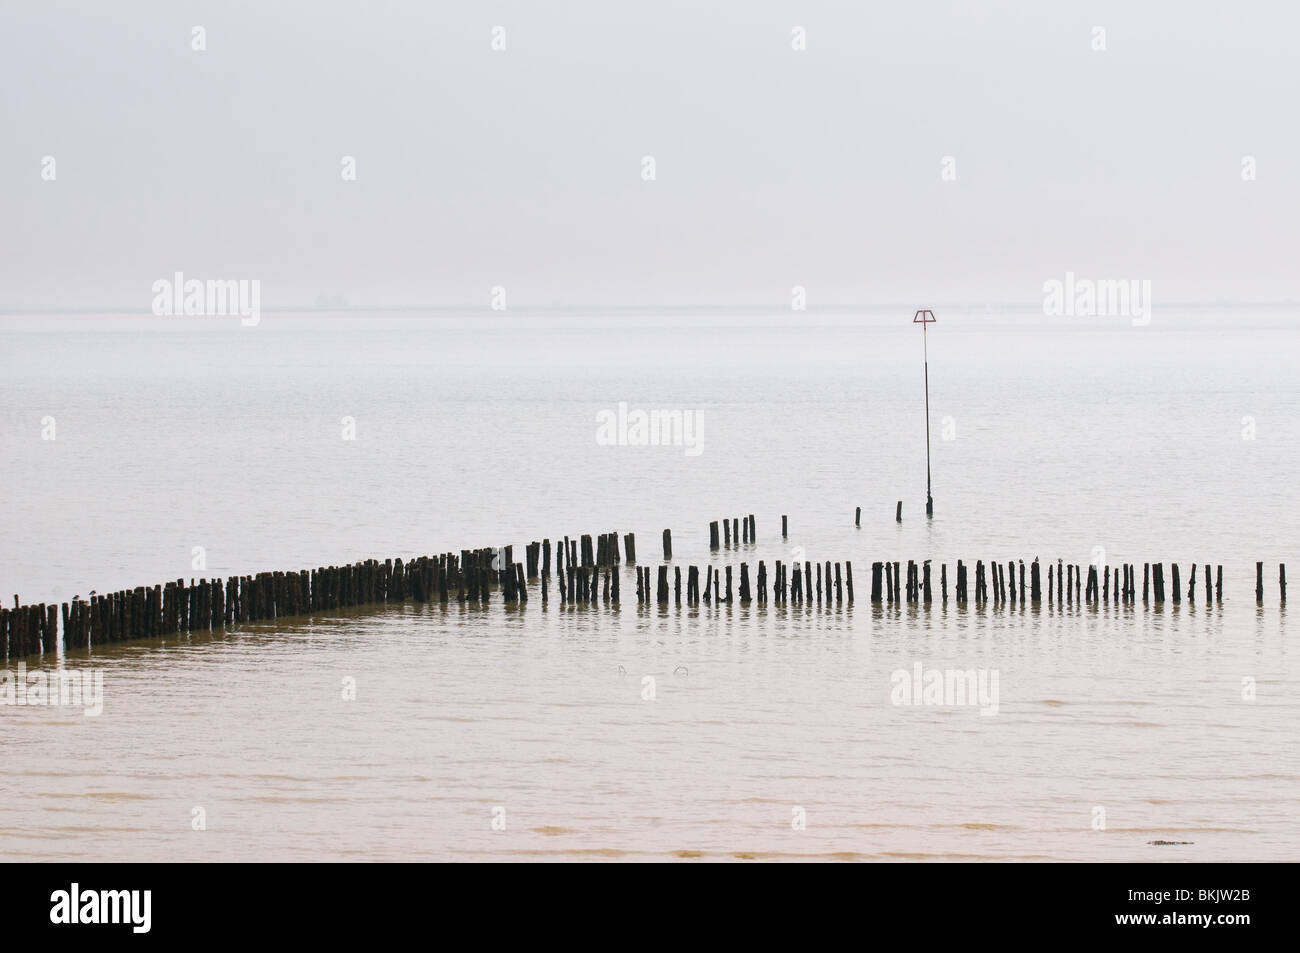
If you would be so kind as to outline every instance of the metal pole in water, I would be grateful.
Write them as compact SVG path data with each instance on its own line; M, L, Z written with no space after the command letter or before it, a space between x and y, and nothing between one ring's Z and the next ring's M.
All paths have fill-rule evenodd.
M923 328L924 381L925 385L926 438L927 446L927 494L926 511L927 517L933 517L933 505L931 479L930 419L928 397L928 347L927 324L937 322L931 310L918 310L914 316L913 323L921 323Z

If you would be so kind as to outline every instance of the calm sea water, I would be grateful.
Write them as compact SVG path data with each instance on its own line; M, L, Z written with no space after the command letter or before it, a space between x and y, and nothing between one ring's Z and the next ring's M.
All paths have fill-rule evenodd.
M1 594L45 602L172 579L288 569L611 531L636 532L641 562L657 564L662 529L673 529L675 565L802 558L854 562L859 601L852 607L637 608L631 571L625 570L623 607L504 609L404 605L82 653L45 663L104 673L103 714L85 718L77 708L0 706L0 855L7 859L771 858L1149 860L1294 859L1298 852L1300 667L1277 596L1277 563L1296 565L1300 520L1290 493L1300 459L1300 334L1289 312L1158 313L1145 329L1116 320L943 313L929 335L936 518L926 521L921 336L905 315L769 316L704 314L267 316L253 329L232 320L77 317L0 318ZM872 608L865 598L873 559L1032 559L1224 564L1225 604L1150 608ZM916 666L996 671L999 708L893 705L891 673ZM597 413L619 406L697 412L703 449L598 445ZM708 521L754 513L760 538L741 552L708 553ZM1254 561L1266 561L1266 602L1254 604ZM206 571L192 570L194 547L204 547Z

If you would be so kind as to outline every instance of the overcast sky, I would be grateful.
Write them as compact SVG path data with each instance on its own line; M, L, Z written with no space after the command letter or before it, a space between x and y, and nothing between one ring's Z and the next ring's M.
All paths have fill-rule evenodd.
M113 307L149 310L152 281L182 270L188 277L261 279L263 308L308 306L324 295L359 305L486 305L492 285L506 286L511 304L787 304L793 284L807 286L809 306L897 301L1038 301L1043 282L1071 271L1088 278L1152 280L1156 300L1297 298L1300 150L1300 4L1289 2L880 2L597 0L462 3L0 0L0 309ZM1257 180L1243 181L1243 156L1255 156ZM342 178L343 156L356 157L356 182ZM192 50L194 26L206 30L206 50ZM655 157L655 181L643 180L643 156ZM806 50L792 50L793 28L806 30ZM505 51L491 49L495 26L505 28ZM44 156L54 157L55 180L42 179ZM944 156L952 156L956 179L944 181Z

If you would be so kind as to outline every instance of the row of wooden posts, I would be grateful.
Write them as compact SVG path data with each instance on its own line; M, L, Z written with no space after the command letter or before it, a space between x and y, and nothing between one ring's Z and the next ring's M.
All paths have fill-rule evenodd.
M62 604L62 627L59 623L59 608L52 604L22 605L15 594L13 609L0 608L0 659L16 659L97 645L201 631L348 608L404 601L486 603L496 589L506 603L527 603L530 579L550 577L551 544L549 539L528 544L524 563L515 563L512 546L478 549L410 559L367 560L349 565L213 579L184 580L73 599ZM618 564L618 535L613 533L557 541L555 548L561 598L570 601L580 593L594 599L591 582L598 570ZM619 599L618 575L606 573L606 598ZM623 542L629 562L635 561L635 538L627 533ZM543 584L540 596L545 603L549 587Z
M722 531L721 544L722 548L732 548L757 542L755 515L751 514L745 517L728 520L712 521L709 525L710 550L720 549L719 525ZM787 531L787 519L782 515L782 534L784 539ZM666 552L665 558L669 558L670 554Z
M1005 563L976 561L973 592L975 604L1010 604L1047 601L1048 605L1132 604L1137 601L1136 564L1113 567L1081 566L1060 561L1046 566L1046 581L1038 558L1028 565L1022 560ZM770 599L776 604L813 601L828 604L854 600L852 563L808 561L789 563L777 560ZM873 604L931 603L934 596L931 561L908 561L905 569L900 561L872 562L870 597ZM686 602L733 602L733 566L708 567L702 590L698 566L686 566ZM637 567L637 602L682 603L682 567L660 565L655 580L649 567ZM1163 563L1143 563L1142 603L1182 602L1179 564L1171 563L1171 588L1167 590ZM738 597L740 602L768 602L768 574L764 560L757 563L757 590L751 589L748 563L739 564ZM1205 604L1222 603L1222 565L1200 567ZM958 604L966 604L971 597L970 566L957 559L953 596ZM947 563L939 565L939 597L945 604L949 598ZM1197 597L1197 563L1190 566L1186 599L1193 603ZM1264 601L1262 561L1257 563L1256 598ZM1286 602L1285 564L1279 564L1280 602Z
M14 659L117 642L194 632L355 607L398 602L487 603L494 589L506 604L528 603L530 582L536 580L541 602L547 604L554 574L561 603L620 602L620 538L618 532L528 543L523 563L515 563L512 546L478 549L410 559L367 560L349 565L213 579L184 580L73 599L60 607L50 604L21 605L15 595L13 609L0 608L0 658ZM703 581L698 565L686 567L684 596L688 604L709 603L854 603L852 562L775 561L772 575L760 559L753 585L747 561L737 567L706 565ZM1046 588L1038 558L1026 566L1025 561L975 562L973 597L976 604L1040 602L1061 605L1137 602L1136 564L1102 568L1062 562L1046 566ZM870 599L873 604L930 603L934 597L931 560L871 563ZM659 565L655 576L649 566L636 566L637 603L682 604L683 567ZM1142 602L1181 601L1183 591L1178 563L1171 564L1168 591L1164 563L1144 563ZM1202 565L1200 577L1205 603L1222 602L1222 566ZM732 520L724 544L753 542L756 537L754 516ZM972 591L968 564L957 560L953 594L958 604L966 604ZM1198 597L1198 565L1192 563L1185 595L1189 603ZM635 535L622 536L622 559L636 565ZM948 602L948 564L939 565L939 599ZM1264 600L1264 563L1256 562L1256 600ZM672 559L671 531L663 530L664 561ZM1285 564L1278 565L1281 603L1286 601ZM720 522L710 523L710 544L716 544Z

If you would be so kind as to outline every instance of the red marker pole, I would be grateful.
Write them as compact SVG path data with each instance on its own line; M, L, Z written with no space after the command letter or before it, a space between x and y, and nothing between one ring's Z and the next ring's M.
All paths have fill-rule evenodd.
M923 328L923 344L924 366L927 455L927 491L926 516L932 518L933 514L933 504L931 488L931 470L930 421L928 397L928 347L927 324L937 322L931 310L918 310L914 316L913 323L921 323Z

